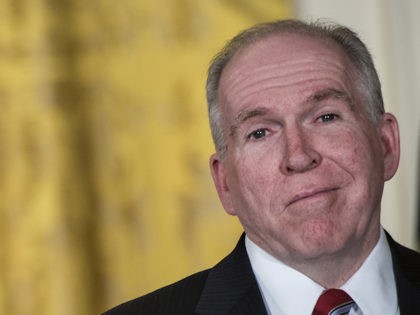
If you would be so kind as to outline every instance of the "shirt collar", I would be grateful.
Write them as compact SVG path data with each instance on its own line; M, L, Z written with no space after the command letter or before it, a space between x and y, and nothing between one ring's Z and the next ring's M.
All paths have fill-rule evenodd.
M310 314L319 296L324 288L305 275L286 265L269 254L254 243L247 237L244 243L265 304L269 314L289 315L302 314ZM390 250L383 230L381 230L379 241L361 267L342 287L355 301L364 314L374 315L378 314L398 314L398 303Z
M396 287L393 269L391 252L384 231L381 229L380 239L359 270L343 285L342 289L346 291L354 300L364 314L398 314L398 303Z

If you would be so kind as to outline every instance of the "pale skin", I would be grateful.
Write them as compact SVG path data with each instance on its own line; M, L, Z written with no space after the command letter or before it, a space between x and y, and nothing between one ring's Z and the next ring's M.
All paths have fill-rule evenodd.
M392 178L397 169L399 160L399 135L397 121L391 113L385 113L375 125L365 112L362 98L355 89L356 71L339 46L329 41L292 34L283 34L262 39L235 55L223 71L219 88L219 103L222 111L227 147L226 155L222 159L215 153L210 160L211 171L220 200L228 214L237 215L249 238L273 256L306 275L326 288L340 287L355 273L378 241L380 230L380 204L384 182Z

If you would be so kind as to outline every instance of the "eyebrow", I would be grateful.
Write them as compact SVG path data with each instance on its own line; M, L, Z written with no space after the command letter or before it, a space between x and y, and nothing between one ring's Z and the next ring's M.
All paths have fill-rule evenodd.
M328 88L326 89L320 90L311 95L307 99L307 103L318 103L331 98L341 99L348 103L352 109L353 107L353 101L351 97L346 93L342 91L332 88ZM232 136L236 133L236 131L240 126L242 124L251 118L259 116L263 116L270 112L269 108L261 107L241 110L235 117L233 123L230 127L230 131L229 135Z
M230 128L230 136L234 135L241 124L250 119L257 116L262 116L266 115L269 111L269 109L262 107L258 107L260 108L254 108L250 110L246 109L242 110L238 113L234 119L233 123Z
M350 105L352 106L353 105L353 101L351 97L346 93L342 91L332 88L328 88L323 90L317 91L308 98L308 101L312 103L313 102L317 103L327 99L333 98L338 99L342 99Z

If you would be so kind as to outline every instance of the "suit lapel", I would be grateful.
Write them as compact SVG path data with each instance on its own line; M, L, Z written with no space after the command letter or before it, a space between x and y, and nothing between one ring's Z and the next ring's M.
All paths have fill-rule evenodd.
M243 234L237 245L230 255L229 255L213 268L209 272L203 291L196 309L196 314L209 315L221 314L232 315L259 315L267 314L262 298L245 249L244 234ZM392 256L400 311L400 315L416 315L420 314L420 254L402 246L395 242L390 235L386 233Z
M200 299L196 309L196 314L228 314L232 315L237 314L245 315L250 314L267 314L264 305L261 295L246 252L244 239L245 235L243 234L233 252L229 255L213 268L210 271Z
M420 254L402 246L394 241L391 236L387 233L387 237L390 247L393 261L393 265L396 283L400 312L401 315L416 315L420 314Z

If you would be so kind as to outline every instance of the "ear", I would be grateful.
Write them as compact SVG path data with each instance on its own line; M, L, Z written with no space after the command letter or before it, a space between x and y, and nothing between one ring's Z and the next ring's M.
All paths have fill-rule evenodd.
M231 193L229 188L226 168L224 162L219 158L217 154L213 154L210 158L210 168L212 177L220 200L226 212L231 215L236 215L236 211L234 209L231 197Z
M384 160L384 179L385 181L389 180L393 177L397 170L399 164L400 154L400 146L399 129L397 119L393 115L389 113L385 113L382 118L380 129L381 140L383 152Z

